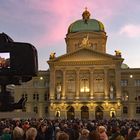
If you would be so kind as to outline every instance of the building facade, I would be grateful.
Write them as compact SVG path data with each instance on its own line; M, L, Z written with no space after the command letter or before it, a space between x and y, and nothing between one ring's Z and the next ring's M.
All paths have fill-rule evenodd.
M106 48L107 36L103 23L95 19L91 19L89 11L85 10L82 15L82 19L74 22L68 27L68 31L65 38L66 44L66 54L56 57L54 53L50 54L50 59L47 61L49 66L49 71L39 71L39 75L32 80L20 86L16 86L14 92L16 101L23 96L27 98L25 109L22 111L31 112L36 112L39 117L47 117L53 119L57 118L68 119L80 118L81 119L108 119L112 117L121 118L133 118L137 119L140 118L140 68L130 68L125 64L123 64L123 59L120 51L115 51L114 55L109 54L106 52Z

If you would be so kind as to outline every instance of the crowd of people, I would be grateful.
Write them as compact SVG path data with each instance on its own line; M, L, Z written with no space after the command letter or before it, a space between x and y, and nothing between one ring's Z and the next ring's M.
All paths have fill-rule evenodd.
M64 120L56 119L58 120L38 119L18 120L2 119L4 120L0 120L0 140L140 140L140 121L136 120L120 120L116 119L106 120L81 120L77 119L71 120Z

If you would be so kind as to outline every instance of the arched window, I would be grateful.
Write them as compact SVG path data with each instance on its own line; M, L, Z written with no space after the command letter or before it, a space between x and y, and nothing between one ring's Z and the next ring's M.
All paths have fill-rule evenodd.
M75 115L74 111L74 107L70 106L68 106L67 109L67 119L74 119Z
M59 113L61 113L59 108L57 108L55 114L55 115L57 118L60 117L61 114Z
M89 119L89 108L86 106L82 106L81 109L81 119Z
M110 117L113 118L116 116L116 112L114 108L111 108L110 111Z
M95 112L95 118L98 120L102 120L103 118L103 112L104 108L100 105L98 105L97 107L96 105Z

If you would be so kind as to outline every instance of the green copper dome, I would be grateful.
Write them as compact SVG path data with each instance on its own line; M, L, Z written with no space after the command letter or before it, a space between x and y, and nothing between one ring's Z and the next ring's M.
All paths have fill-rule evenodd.
M95 31L99 32L100 31L104 31L104 25L102 24L103 23L95 19L90 19L90 14L87 10L87 9L83 12L82 17L83 15L83 19L75 21L75 22L70 25L68 29L68 33L71 33L85 31Z

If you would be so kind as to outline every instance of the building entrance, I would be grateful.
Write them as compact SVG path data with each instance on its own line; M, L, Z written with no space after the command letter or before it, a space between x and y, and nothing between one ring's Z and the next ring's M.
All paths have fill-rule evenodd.
M101 106L97 106L95 109L95 119L100 120L104 119L103 118L103 112L104 108Z

